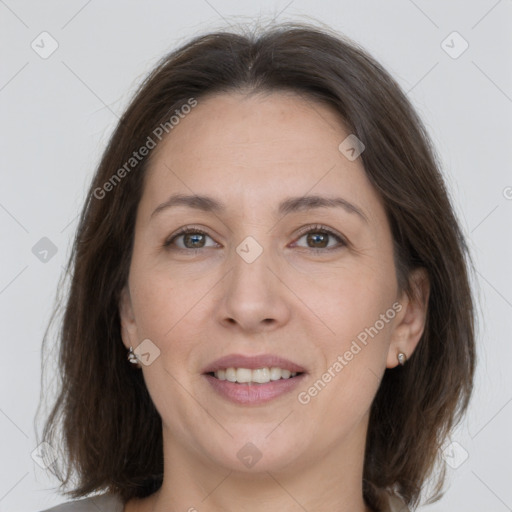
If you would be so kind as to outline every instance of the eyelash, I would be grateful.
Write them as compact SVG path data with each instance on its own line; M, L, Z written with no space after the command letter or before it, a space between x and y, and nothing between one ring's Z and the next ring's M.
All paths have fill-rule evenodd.
M300 231L296 241L300 240L305 235L312 233L316 233L320 232L326 234L335 238L341 245L325 248L319 248L301 247L301 249L305 249L314 252L324 252L338 250L348 245L346 241L342 236L325 226L317 224L318 225L308 226ZM185 226L177 232L164 242L163 247L170 248L173 242L179 237L183 235L196 233L208 236L213 239L207 232L191 226ZM204 249L205 247L193 249L177 247L172 250L190 253L195 253Z

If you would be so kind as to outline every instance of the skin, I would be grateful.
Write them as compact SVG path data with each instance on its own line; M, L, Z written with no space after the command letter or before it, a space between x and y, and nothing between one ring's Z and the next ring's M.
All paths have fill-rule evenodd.
M418 295L414 300L398 288L392 249L392 236L382 202L366 176L360 157L350 162L337 147L349 135L337 114L326 106L287 92L251 95L226 93L202 99L154 151L136 218L134 247L129 276L120 304L123 344L135 347L147 337L160 349L160 356L141 370L150 394L162 418L164 446L164 479L162 489L148 498L128 501L124 512L149 511L262 511L369 512L362 498L363 457L370 407L386 368L396 367L398 351L411 356L423 332L429 291L426 275L419 270L409 277ZM207 364L232 352L247 355L276 354L300 364L308 371L299 389L259 406L238 406L217 395L200 372ZM350 347L353 340L397 302L402 308L307 405L297 401L298 391L306 391ZM276 207L285 198L309 194L344 197L359 209L367 219L341 208L319 208L277 216ZM173 193L208 195L224 203L226 210L216 214L181 206L151 213ZM196 245L200 250L185 249L194 243L182 236L165 248L165 241L186 224L206 232ZM254 262L248 264L235 249L248 236L252 236L264 250ZM305 227L318 234L317 223L342 236L344 243L330 235L322 247L298 231ZM250 441L263 455L252 468L245 467L236 455Z

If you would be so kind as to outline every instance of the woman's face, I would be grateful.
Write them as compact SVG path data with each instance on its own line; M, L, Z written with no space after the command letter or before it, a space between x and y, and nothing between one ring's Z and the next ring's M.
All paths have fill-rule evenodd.
M382 202L369 182L360 158L348 158L354 152L338 149L348 135L337 115L327 107L292 94L275 93L266 95L221 94L199 101L154 151L137 214L129 281L120 304L124 345L136 347L145 339L142 370L146 384L163 422L165 446L203 463L240 471L269 471L305 467L339 449L349 458L363 449L369 410L386 367L397 366L396 354L402 349L409 357L421 333L423 321L416 319L404 294L399 293L393 257L392 238ZM178 234L184 226L196 230L196 234Z

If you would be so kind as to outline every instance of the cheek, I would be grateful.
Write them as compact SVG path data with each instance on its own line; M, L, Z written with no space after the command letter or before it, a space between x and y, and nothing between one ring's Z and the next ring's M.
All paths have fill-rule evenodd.
M307 305L318 314L320 321L308 322L308 337L315 346L317 365L315 371L317 385L307 393L306 401L310 396L313 407L320 407L319 414L326 409L330 410L329 416L334 423L350 411L358 418L367 411L379 386L382 373L385 368L391 333L396 312L394 308L397 290L393 266L348 265L337 273L331 273L330 280L327 275L312 281L298 292L304 294L309 289Z
M373 326L386 311L392 306L397 294L397 289L394 266L381 264L371 265L362 262L348 261L343 266L305 275L295 276L294 283L294 290L297 294L324 325L333 338L342 342L348 338L354 337L366 328Z
M148 338L160 349L159 364L162 368L148 369L147 381L148 389L156 388L160 378L164 382L169 380L169 373L181 381L198 377L193 368L196 360L194 355L201 346L205 349L204 345L197 345L208 338L208 323L211 319L211 299L207 292L216 282L210 278L199 279L183 272L176 278L176 272L171 273L156 267L133 273L133 287L134 293L132 299L136 318L137 332L140 340ZM180 393L179 386L174 392Z
M149 337L153 336L157 339L166 338L169 331L174 330L179 323L195 305L201 306L198 302L205 293L201 293L201 286L184 276L176 278L176 272L171 272L160 268L141 265L135 268L131 276L130 287L137 326L140 334Z
M323 418L323 429L338 431L341 427L348 428L358 423L368 411L379 387L386 363L392 329L396 311L393 307L393 296L385 289L376 289L372 292L337 293L337 301L332 296L324 295L325 304L322 313L322 319L335 334L310 339L316 339L317 361L322 361L315 369L314 377L309 384L310 388L302 389L304 393L302 403L307 401L313 416L317 415ZM310 337L315 334L310 332Z

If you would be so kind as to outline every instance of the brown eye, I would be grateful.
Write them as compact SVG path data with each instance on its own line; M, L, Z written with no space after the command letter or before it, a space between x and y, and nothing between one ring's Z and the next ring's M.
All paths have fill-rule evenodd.
M188 250L201 249L207 247L216 246L215 242L211 245L206 245L206 240L209 239L213 241L209 235L202 231L195 229L184 229L170 238L164 245L165 247L176 246L176 248L183 250Z
M186 248L190 248L194 249L203 247L205 242L205 235L200 233L187 233L182 235L183 239L183 243Z
M325 233L318 232L316 233L310 233L306 235L307 243L311 246L315 248L326 248L329 241L329 234Z
M329 250L339 248L347 244L341 237L329 229L321 227L316 227L306 232L299 238L295 244L300 247L308 248L314 250L320 250L324 249ZM299 244L298 242L304 238L306 241L306 245Z

